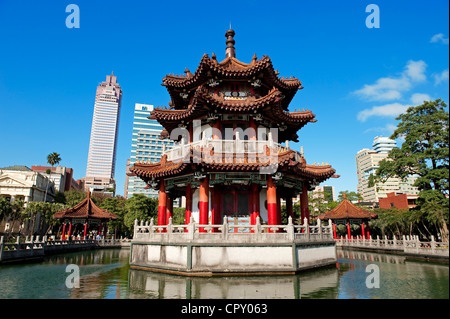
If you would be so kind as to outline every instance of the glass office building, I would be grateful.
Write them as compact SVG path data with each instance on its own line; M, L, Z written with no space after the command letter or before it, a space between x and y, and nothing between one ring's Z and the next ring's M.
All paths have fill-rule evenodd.
M173 141L166 139L160 139L160 134L163 128L156 120L149 120L150 113L153 109L153 105L149 105L136 103L134 113L131 152L130 161L127 163L127 173L129 172L128 168L134 165L137 160L142 161L159 162L163 154L164 149L169 150L173 145ZM126 176L124 197L128 198L135 194L144 194L149 197L158 198L158 191L146 188L145 183L139 178L135 176Z

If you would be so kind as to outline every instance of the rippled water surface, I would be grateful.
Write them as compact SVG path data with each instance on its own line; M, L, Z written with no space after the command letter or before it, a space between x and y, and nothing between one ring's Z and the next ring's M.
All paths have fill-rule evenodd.
M294 276L275 276L195 278L183 277L130 269L128 262L129 256L129 249L106 249L66 254L46 258L43 262L17 265L0 265L0 298L54 298L59 299L82 298L121 299L164 298L200 298L235 299L243 298L252 299L281 298L286 299L297 298L336 299L365 298L396 299L449 298L449 265L426 262L410 261L401 256L338 250L338 262L335 267L302 273ZM65 271L68 264L75 264L79 266L80 276L80 288L66 288L66 280L71 273ZM379 288L367 288L366 283L368 276L375 273L366 270L368 265L379 270Z

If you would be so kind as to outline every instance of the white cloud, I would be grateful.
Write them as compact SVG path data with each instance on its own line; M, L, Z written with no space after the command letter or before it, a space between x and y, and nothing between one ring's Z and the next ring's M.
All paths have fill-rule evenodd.
M370 109L366 109L358 113L357 118L359 121L364 122L370 117L374 116L391 117L396 116L406 111L409 106L398 103L390 103L392 104L388 104L379 106L375 106Z
M428 94L422 93L413 93L410 99L410 103L406 104L396 103L392 103L378 106L374 106L369 109L365 109L361 111L357 114L357 119L362 122L364 122L370 117L376 116L381 117L395 117L402 113L404 113L409 107L423 104L424 101L428 101L433 100Z
M416 106L424 103L424 101L431 101L432 99L428 94L420 93L414 93L411 97L411 103Z
M406 65L404 71L399 75L395 77L384 77L380 78L373 84L366 84L360 89L353 92L355 94L363 98L373 101L390 101L402 98L402 93L410 90L415 82L422 82L426 80L425 72L427 65L424 61L421 60L417 61L409 60Z
M426 80L425 70L427 66L425 62L421 60L417 61L409 60L407 64L405 72L408 76L408 77L414 81L416 81L421 82Z
M434 35L433 35L431 39L430 40L431 43L436 43L441 42L443 44L449 44L449 38L445 38L445 35L443 33L439 33Z
M445 82L449 80L449 69L447 69L443 71L442 72L437 74L433 74L433 76L435 80L435 85L437 85L443 82Z

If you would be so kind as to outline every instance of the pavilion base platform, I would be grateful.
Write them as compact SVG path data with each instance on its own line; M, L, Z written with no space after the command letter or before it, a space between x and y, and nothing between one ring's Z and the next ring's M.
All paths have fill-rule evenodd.
M166 232L158 226L135 226L135 238L131 243L130 268L188 276L194 276L283 275L291 275L306 270L335 265L337 261L336 246L332 236L331 226L288 225L276 226L278 232L261 232L261 228L270 226L255 225L253 233L239 233L229 232L228 227L239 227L241 226L219 225L222 231L205 233L195 232L196 228L208 228L212 225L204 225L188 224L189 232L173 232L174 225L164 226Z

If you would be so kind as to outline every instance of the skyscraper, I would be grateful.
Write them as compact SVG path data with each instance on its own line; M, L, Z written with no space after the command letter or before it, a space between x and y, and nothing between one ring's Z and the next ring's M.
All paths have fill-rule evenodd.
M372 187L368 186L370 174L375 175L376 171L379 167L379 162L388 157L388 153L397 145L395 141L386 137L378 136L373 139L373 149L363 149L358 152L355 158L356 158L357 177L358 178L357 191L361 194L365 201L372 202L378 202L380 198L386 198L388 193L394 192L412 195L418 194L418 188L412 186L417 177L411 176L404 181L396 177L390 178L384 183L379 183Z
M115 182L114 178L119 119L121 105L122 91L120 86L117 82L117 77L111 73L97 88L94 109L89 148L86 176L84 179L84 188L93 191L107 191L111 189L115 189Z
M132 140L131 155L129 163L127 161L127 173L129 167L134 165L138 161L159 162L163 154L164 147L167 150L173 147L173 141L167 139L163 140L160 139L160 135L163 128L156 120L149 119L150 113L153 109L153 105L149 105L136 103L134 112ZM150 188L146 187L146 185L140 178L133 176L126 176L124 197L129 198L134 194L144 194L149 197L158 198L158 192Z

